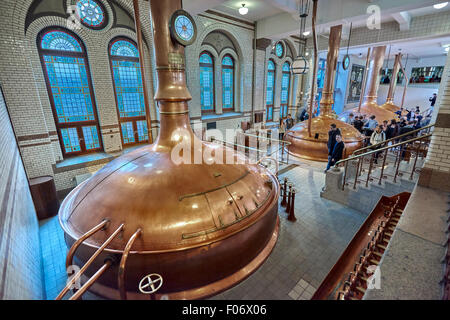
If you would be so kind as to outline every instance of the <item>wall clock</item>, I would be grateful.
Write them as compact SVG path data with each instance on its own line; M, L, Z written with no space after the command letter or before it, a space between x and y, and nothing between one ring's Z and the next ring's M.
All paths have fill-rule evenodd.
M184 46L190 45L195 41L197 33L196 25L191 15L184 10L176 10L173 14L170 20L169 27L172 38L179 43Z

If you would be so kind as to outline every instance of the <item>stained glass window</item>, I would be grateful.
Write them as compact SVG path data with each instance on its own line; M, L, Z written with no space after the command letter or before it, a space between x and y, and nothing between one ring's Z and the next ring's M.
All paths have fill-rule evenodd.
M80 153L89 152L101 149L100 131L96 114L96 109L86 53L83 45L74 34L67 30L60 28L46 29L40 34L38 42L42 65L54 115L62 149L64 155L75 155Z
M267 80L266 85L266 121L272 121L273 119L273 109L274 99L275 77L275 65L273 61L269 59L268 64Z
M110 56L115 92L119 118L119 122L121 123L122 139L123 144L131 144L148 141L148 136L143 85L139 59L139 53L135 44L129 39L120 37L113 40L110 45Z
M289 92L290 80L290 65L287 61L283 64L282 71L281 87L280 100L280 117L283 118L287 117L288 109Z
M222 60L222 97L223 111L232 111L234 108L234 66L233 59L227 55Z
M94 0L78 0L77 5L78 12L81 22L85 25L92 28L99 28L105 25L106 19L106 15L102 5L98 2Z
M139 54L138 50L135 45L128 41L124 40L117 40L112 43L110 53L112 56L116 56L131 57L139 58Z
M201 102L201 106L202 112L214 112L215 109L214 104L214 76L213 71L214 69L212 57L209 53L204 52L200 56L199 60L200 66L200 86Z
M63 31L56 31L52 30L45 33L42 37L41 44L41 48L44 49L63 51L67 51L82 52L82 48L80 44L74 37L67 33Z
M276 45L275 50L277 57L281 58L283 56L284 50L283 46L279 41Z

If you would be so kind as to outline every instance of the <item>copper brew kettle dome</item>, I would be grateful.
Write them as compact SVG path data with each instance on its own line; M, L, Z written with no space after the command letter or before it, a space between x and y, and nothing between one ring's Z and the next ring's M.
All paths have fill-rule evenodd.
M246 278L260 266L270 254L277 240L279 227L278 210L279 184L277 178L261 165L248 163L247 159L232 149L198 140L191 128L187 103L191 98L186 86L184 66L178 63L184 58L184 49L170 38L168 24L171 15L182 7L180 0L151 1L151 11L153 22L158 80L158 88L155 97L160 109L160 129L158 137L154 144L139 148L115 159L106 165L88 180L75 188L64 200L59 211L59 221L65 233L66 243L74 248L76 243L103 221L107 221L105 228L92 234L68 254L74 253L74 263L81 265L87 262L86 276L93 276L107 260L111 267L99 277L89 290L101 296L112 299L127 297L133 299L148 299L138 288L140 281L147 275L156 273L162 276L164 284L152 298L192 299L209 297L229 288ZM193 164L173 162L173 151L183 140L192 148L182 151L180 155L190 155ZM209 164L207 155L196 165L195 156L198 152L212 156L222 155L223 162ZM133 238L131 251L126 254L125 249ZM99 256L94 254L104 246ZM125 269L121 263L127 257Z

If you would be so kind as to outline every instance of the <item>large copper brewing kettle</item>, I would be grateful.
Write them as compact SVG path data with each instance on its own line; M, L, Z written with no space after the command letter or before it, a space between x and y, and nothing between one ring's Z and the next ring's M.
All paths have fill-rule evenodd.
M284 139L291 143L288 147L288 152L297 157L318 161L328 161L328 134L331 124L336 124L340 130L345 146L345 151L344 158L350 155L356 150L362 147L364 137L352 126L344 122L337 120L335 115L332 111L335 77L339 52L339 48L342 31L342 25L330 27L329 47L327 57L327 64L325 80L320 107L320 114L319 116L297 124L285 133ZM313 36L315 39L315 28L313 28ZM315 14L313 11L313 22L315 19ZM313 78L315 82L315 73ZM317 50L315 45L315 51Z
M86 276L91 276L109 259L113 264L95 283L89 290L108 299L119 299L118 277L120 277L118 265L128 241L137 230L141 230L140 235L133 244L126 263L125 289L129 299L148 299L149 297L139 292L138 285L142 278L153 273L161 275L163 279L162 287L151 297L155 299L194 299L212 296L242 281L259 267L272 251L278 236L278 207L279 185L275 176L261 165L245 163L245 158L231 149L200 141L193 133L190 126L187 101L191 98L185 84L184 68L171 66L167 59L170 54L184 54L184 48L169 38L168 24L171 14L181 7L179 0L169 1L151 1L156 49L156 60L158 72L158 90L155 97L160 109L160 133L155 143L138 149L116 159L105 166L90 179L77 187L66 197L59 211L60 222L64 230L66 242L70 246L85 233L104 219L108 220L106 229L95 233L83 242L75 252L75 263L82 266L92 255L112 234L123 223L123 230L106 247L85 272ZM204 162L197 164L178 164L172 161L172 152L181 141L187 141L191 148L190 154L193 161L196 153L213 155L224 154L223 159L239 160L241 164L209 164ZM181 151L180 155L188 155L190 151Z

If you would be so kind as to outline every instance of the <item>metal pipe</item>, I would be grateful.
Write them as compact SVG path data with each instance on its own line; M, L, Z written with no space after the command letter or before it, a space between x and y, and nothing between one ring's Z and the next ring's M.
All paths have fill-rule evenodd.
M118 277L118 286L121 300L127 300L127 297L125 285L125 278L126 264L128 257L130 251L136 239L140 236L142 232L140 228L130 237L130 238L126 245L124 250L122 256L119 266Z
M413 167L411 172L410 179L411 181L413 178L413 176L416 168L417 160L419 156L420 150L422 144L422 140L419 140L419 144L416 151L416 156L415 158Z
M354 184L353 189L356 189L357 179L358 179L358 175L360 168L359 170L360 163L362 159L363 158L359 158L358 161L357 170L355 176Z
M399 61L400 67L404 75L406 81L405 84L403 92L401 107L403 107L407 89L409 84L409 79L404 69L401 61Z
M110 220L105 219L100 223L81 236L78 240L74 242L69 251L66 258L66 271L73 263L73 257L78 247L88 238L100 230L105 230L106 226L109 221Z
M74 282L78 280L81 276L92 263L99 254L101 254L108 244L123 230L124 224L121 224L114 232L91 257L79 271L75 274L71 280L67 282L66 286L63 289L55 299L56 300L61 300L65 294L69 291Z
M106 261L102 267L78 290L74 295L69 298L69 300L78 300L98 279L112 264L112 260L106 260Z
M327 57L327 61L326 72L322 93L322 97L320 103L320 115L327 117L332 117L332 106L334 102L333 96L337 64L339 53L339 47L341 39L342 31L342 25L330 27L329 45Z
M144 50L142 37L139 6L138 0L133 0L135 24L137 40L139 55L140 68L143 88L144 94L144 99L146 116L148 133L149 143L153 143L153 139L152 135L150 107L148 95L145 75L144 58Z
M397 77L400 67L400 66L402 55L401 53L395 55L395 59L393 69L392 76L390 84L386 101L386 103L391 103L392 105L394 101L395 91L397 83Z
M377 94L379 86L379 80L378 82L380 70L383 65L386 48L386 46L380 46L373 48L371 54L369 71L367 72L366 85L366 91L364 97L363 102L361 107L374 106L378 107L377 100Z
M317 43L316 28L316 24L317 8L318 0L313 0L313 4L312 27L313 36L314 52L314 65L312 81L310 100L309 112L308 123L308 134L310 138L312 136L311 129L312 116L313 110L313 106L315 98L315 90L317 73L318 61L318 52Z
M366 188L368 187L368 183L370 179L370 175L372 170L373 162L374 155L371 155L370 161L368 175L367 173L366 186L365 184Z
M370 58L371 48L369 47L368 49L366 61L365 72L364 71L362 86L360 94L360 99L358 109L358 113L360 113L360 110L364 96L366 87L367 74L369 69Z
M399 171L399 167L402 160L402 157L403 149L406 145L407 144L402 144L404 145L401 145L399 152L400 154L399 155L397 164L393 182L396 183L396 179L398 175Z
M388 152L388 150L385 150L384 152L384 156L382 165L379 181L379 183L377 184L381 185L382 178L384 173L384 169L385 165Z
M345 166L343 179L342 190L344 190L346 181L347 172L348 168L348 163L350 162L346 162Z

